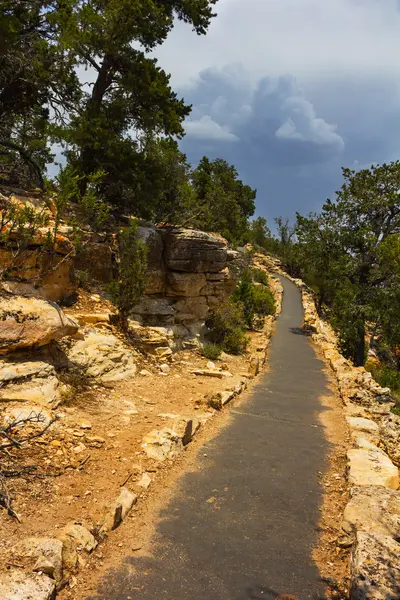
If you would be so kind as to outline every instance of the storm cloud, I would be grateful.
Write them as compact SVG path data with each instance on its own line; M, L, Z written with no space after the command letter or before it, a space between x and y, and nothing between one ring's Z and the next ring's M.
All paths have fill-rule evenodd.
M399 153L400 121L400 10L396 0L277 0L220 0L217 7L219 13L206 37L198 37L180 23L157 54L161 65L171 72L173 85L194 109L185 124L186 134L181 147L195 164L204 153L211 157L222 157L236 165L243 179L258 190L258 214L265 214L269 220L278 215L293 216L296 211L304 213L317 209L341 185L341 166L360 167L397 158Z

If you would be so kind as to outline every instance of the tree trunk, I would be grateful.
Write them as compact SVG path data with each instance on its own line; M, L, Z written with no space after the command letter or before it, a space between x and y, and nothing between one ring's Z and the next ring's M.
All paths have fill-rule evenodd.
M97 118L100 112L104 96L112 82L114 74L111 56L106 55L103 60L96 80L93 87L91 96L87 103L86 109L83 117L86 122L86 128L90 131L92 122ZM96 162L94 158L94 151L92 145L83 145L80 151L80 170L83 176L79 182L79 187L81 195L85 195L89 176L96 168Z
M355 342L354 362L355 366L363 366L365 362L365 352L366 348L365 341L365 325L364 321L360 321L357 325L357 338Z

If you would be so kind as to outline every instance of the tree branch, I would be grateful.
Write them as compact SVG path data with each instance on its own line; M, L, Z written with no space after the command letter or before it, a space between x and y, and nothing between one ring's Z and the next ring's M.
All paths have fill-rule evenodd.
M40 167L25 149L11 141L3 140L0 139L0 146L2 146L18 152L24 160L30 164L34 169L38 178L39 182L39 186L43 191L44 187L44 181Z

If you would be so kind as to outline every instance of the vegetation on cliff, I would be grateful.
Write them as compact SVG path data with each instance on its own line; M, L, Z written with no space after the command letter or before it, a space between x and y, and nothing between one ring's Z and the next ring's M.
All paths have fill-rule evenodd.
M60 5L53 0L29 0L22 2L6 0L0 10L0 181L26 189L30 187L51 188L83 205L92 225L99 230L104 226L110 211L117 215L126 212L157 222L188 225L220 233L233 243L243 243L248 227L248 218L254 214L256 192L239 180L236 169L221 159L211 161L204 156L197 168L191 168L176 141L184 135L184 121L192 109L170 87L170 78L158 65L151 52L167 38L177 19L187 22L199 36L205 34L214 15L215 0L154 0L143 2L127 0L109 0L102 2L67 0ZM54 150L63 149L62 170L54 182L46 180L46 169L55 159Z

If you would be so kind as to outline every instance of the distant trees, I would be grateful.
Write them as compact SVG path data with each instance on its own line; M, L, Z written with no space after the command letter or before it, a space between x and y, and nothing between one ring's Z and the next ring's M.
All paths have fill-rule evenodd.
M333 201L329 200L323 205L321 213L306 217L297 216L296 231L296 249L300 262L303 275L319 294L320 302L330 306L332 321L338 330L343 350L358 365L364 364L366 356L366 331L368 327L392 346L400 343L400 162L375 166L357 172L343 168L344 183Z

